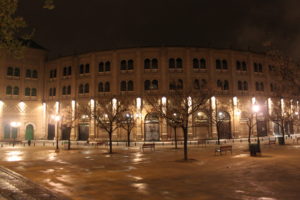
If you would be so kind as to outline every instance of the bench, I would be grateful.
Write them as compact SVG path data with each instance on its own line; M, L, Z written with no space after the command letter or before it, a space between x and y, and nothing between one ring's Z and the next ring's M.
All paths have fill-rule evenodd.
M148 148L155 151L155 144L153 143L148 143L146 144L145 142L142 146L142 148L143 152L145 148Z
M229 151L230 151L232 155L232 145L225 145L227 146L222 146L215 148L215 156L218 151L220 154L221 156L223 151L224 152L225 152L226 155L228 150Z
M276 138L271 139L270 137L269 141L269 145L274 144L276 144Z

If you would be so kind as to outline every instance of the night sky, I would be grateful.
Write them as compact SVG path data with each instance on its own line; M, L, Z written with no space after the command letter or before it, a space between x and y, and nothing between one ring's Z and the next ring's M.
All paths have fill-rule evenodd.
M50 51L50 59L59 56L98 50L133 47L154 46L167 46L171 45L208 47L246 49L250 46L251 50L261 51L263 43L271 41L273 45L287 52L294 57L300 59L300 0L294 0L55 0L56 8L52 10L42 9L42 0L20 0L18 15L24 16L30 28L35 28L34 40Z

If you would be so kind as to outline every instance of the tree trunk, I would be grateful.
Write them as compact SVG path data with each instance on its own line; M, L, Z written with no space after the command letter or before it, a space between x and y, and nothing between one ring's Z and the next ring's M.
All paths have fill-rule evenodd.
M220 133L218 132L220 132L218 123L217 125L217 144L220 145Z
M248 135L248 142L250 145L251 141L251 136L252 128L250 126L249 128L248 132L249 130Z
M183 128L184 136L184 160L188 160L188 149L187 147L188 143L187 145L188 141L188 129L187 128Z
M71 141L69 136L68 141L68 150L72 149L71 148Z
M109 135L109 153L112 154L112 132L110 132Z
M174 129L175 143L175 149L177 149L178 148L177 143L177 135L176 128L177 130L176 126Z
M128 147L130 147L130 131L128 131L127 134L127 141L128 139L127 143L128 141Z
M283 120L281 124L282 140L282 145L285 145L285 125Z

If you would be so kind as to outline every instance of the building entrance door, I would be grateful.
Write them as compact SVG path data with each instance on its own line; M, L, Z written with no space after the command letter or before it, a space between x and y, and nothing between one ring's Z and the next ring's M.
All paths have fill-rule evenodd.
M87 141L89 138L89 125L87 124L80 124L78 130L79 128L78 133L78 140L80 140Z
M25 140L33 140L34 138L34 129L33 125L30 124L26 126L25 136Z
M48 135L47 139L50 140L54 140L55 134L55 125L53 124L48 124Z
M144 137L145 141L158 141L160 140L160 136L159 119L158 114L154 113L150 113L145 116L144 132Z

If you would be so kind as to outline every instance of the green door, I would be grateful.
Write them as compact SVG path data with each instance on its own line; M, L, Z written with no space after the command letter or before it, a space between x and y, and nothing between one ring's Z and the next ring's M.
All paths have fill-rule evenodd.
M31 125L27 125L26 127L25 140L30 140L34 139L34 130L33 125L29 124Z
M9 139L10 137L10 126L9 125L5 125L4 130L4 139Z

